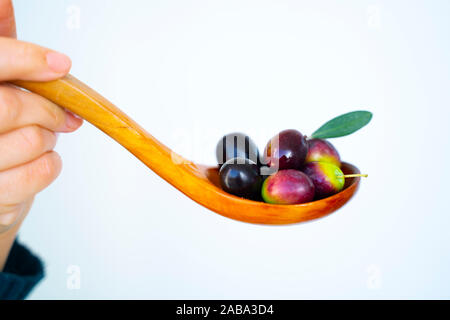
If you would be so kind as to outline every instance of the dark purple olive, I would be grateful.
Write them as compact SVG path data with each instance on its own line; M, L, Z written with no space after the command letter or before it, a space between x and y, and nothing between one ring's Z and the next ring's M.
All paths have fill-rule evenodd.
M216 149L216 156L219 166L223 164L227 161L233 158L240 158L249 159L253 162L259 164L259 153L258 149L256 145L246 134L242 133L231 133L222 137L218 143Z
M241 197L254 200L259 200L261 191L262 179L259 173L259 169L258 165L249 159L239 158L233 158L224 163L219 171L220 181L223 190L231 194Z
M264 156L264 163L269 167L275 171L279 170L292 169L300 170L304 163L308 150L308 146L305 137L297 130L289 129L291 130L284 130L272 138L268 143L265 149Z

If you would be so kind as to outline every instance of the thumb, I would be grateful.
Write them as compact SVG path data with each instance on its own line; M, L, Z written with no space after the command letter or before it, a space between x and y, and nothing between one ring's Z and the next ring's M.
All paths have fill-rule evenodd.
M0 37L0 81L22 80L37 81L50 81L62 77L68 73L71 67L71 59L65 55L52 50L41 47L37 45L4 37Z

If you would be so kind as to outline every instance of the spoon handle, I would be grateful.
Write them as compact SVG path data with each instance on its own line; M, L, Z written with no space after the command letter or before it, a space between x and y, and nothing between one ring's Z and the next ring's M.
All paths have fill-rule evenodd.
M181 158L153 137L117 107L98 93L70 74L65 77L54 81L46 82L14 81L10 83L40 95L60 106L69 110L92 124L104 132L128 150L150 168L167 181L173 184L174 180L170 171L175 169L176 165L172 159L177 159L180 161Z
M253 201L239 198L225 192L219 187L217 168L203 166L187 161L176 154L157 140L119 109L106 99L73 76L69 75L61 79L49 82L14 81L13 84L40 95L60 106L69 110L83 118L104 132L124 147L162 178L196 202L213 211L230 218L251 223L270 224L283 224L296 223L318 218L335 211L346 203L355 193L359 185L360 177L347 179L345 189L337 194L325 199L297 205L276 205ZM359 169L343 162L343 174L360 174Z

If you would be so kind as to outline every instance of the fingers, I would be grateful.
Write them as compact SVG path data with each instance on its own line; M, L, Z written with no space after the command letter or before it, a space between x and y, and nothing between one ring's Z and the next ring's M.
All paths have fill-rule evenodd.
M4 37L0 37L0 81L17 80L46 81L54 80L58 78L62 77L68 73L71 67L71 60L65 55L33 44Z
M14 38L16 37L16 27L12 2L11 0L0 0L0 36L2 36Z
M56 134L48 130L35 125L21 128L2 135L0 135L0 154L2 155L0 158L0 171L6 170L31 161L37 158L44 153L53 150L56 144Z
M18 89L11 86L0 85L0 134L18 128L35 124L52 131L63 132L72 132L82 125L82 119L76 117L71 113L65 111L55 104L36 94Z
M53 151L44 154L37 159L12 169L0 172L0 203L4 204L3 207L11 207L11 212L15 212L16 206L38 193L48 186L59 175L62 166L61 159L57 153Z

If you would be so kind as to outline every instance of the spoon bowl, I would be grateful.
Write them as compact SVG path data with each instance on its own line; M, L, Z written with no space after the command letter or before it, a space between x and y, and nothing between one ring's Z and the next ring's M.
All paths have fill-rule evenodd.
M165 180L187 196L199 204L217 213L229 218L250 223L274 225L292 224L315 219L325 216L337 210L352 198L359 186L360 177L347 178L343 190L336 194L327 198L307 203L292 205L277 205L240 198L225 192L220 187L217 167L210 167L194 163L177 154L161 143L105 98L71 75L55 81L45 82L14 81L13 84L38 94L85 119L115 140L133 154L148 167ZM346 174L360 174L359 170L355 166L344 162L341 169Z

